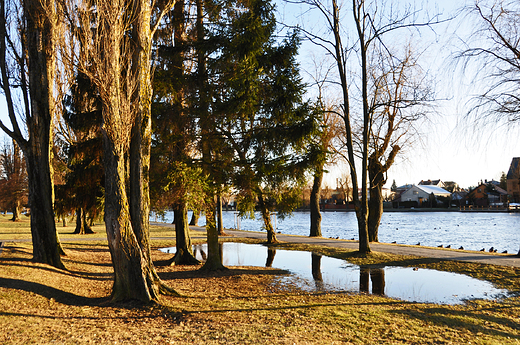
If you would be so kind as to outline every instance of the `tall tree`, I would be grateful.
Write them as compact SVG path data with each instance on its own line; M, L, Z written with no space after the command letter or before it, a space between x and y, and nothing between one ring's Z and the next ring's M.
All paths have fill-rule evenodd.
M518 25L520 13L520 7L517 1L510 0L500 1L474 1L472 5L468 5L468 12L471 23L475 23L473 34L464 42L464 48L458 56L465 62L464 66L467 67L470 62L477 64L477 70L478 85L484 85L484 89L480 95L476 97L468 113L468 117L472 123L482 124L481 128L490 128L489 123L494 128L498 128L497 123L502 123L509 127L516 126L520 118L520 96L519 92L520 58L520 35L518 31Z
M201 170L194 164L192 156L195 150L196 135L195 130L195 116L190 115L190 102L192 86L188 85L190 71L188 62L190 47L189 37L187 31L187 4L183 1L177 1L173 9L166 17L166 24L158 30L156 68L154 80L154 100L152 108L154 139L152 145L152 171L151 175L152 187L152 200L155 210L169 208L173 209L176 237L176 253L172 260L172 264L199 264L193 254L187 215L188 206L197 207L203 203L200 194L204 190Z
M71 5L68 9L68 16L75 19L74 30L81 45L78 49L80 56L75 67L89 77L98 90L102 105L105 182L105 221L108 241L114 269L114 284L112 295L114 301L132 299L146 302L158 299L161 292L174 292L162 283L155 270L151 257L149 238L149 196L148 183L151 137L151 47L153 34L164 13L164 8L158 9L152 8L149 2L144 0L107 2L95 0L78 8Z
M423 23L417 24L417 18L419 11L410 6L404 5L400 9L398 4L392 1L384 2L360 0L352 0L350 9L353 20L355 43L349 46L343 43L347 27L341 15L341 7L336 0L332 0L330 4L317 0L304 1L324 17L326 25L327 34L321 35L309 30L304 30L308 38L317 45L324 48L328 54L332 57L337 68L337 80L333 81L340 89L342 96L339 114L343 119L345 132L345 140L347 151L345 158L348 164L352 181L353 201L358 222L359 242L359 251L363 253L370 252L369 237L369 170L370 144L373 139L372 133L374 122L373 100L377 99L377 94L371 94L374 90L370 86L371 74L377 66L372 63L377 56L388 48L386 36L392 36L398 30L416 26L432 24L436 19L428 19ZM376 154L371 161L375 163L380 161ZM374 182L381 183L380 179L374 175ZM379 164L372 164L375 170L379 169ZM349 80L354 80L354 88Z
M296 34L287 35L282 42L276 43L274 36L276 25L273 5L268 1L256 0L241 4L244 8L236 14L226 31L226 42L222 44L222 56L217 65L219 80L216 88L219 96L215 105L217 114L221 114L218 128L235 153L234 186L239 190L238 207L242 214L252 213L257 204L261 213L269 244L277 241L275 231L271 222L271 214L276 211L280 217L287 215L301 202L301 190L305 182L305 171L310 165L311 157L306 140L315 128L315 122L309 105L303 102L302 98L304 86L299 75L299 69L295 59L299 45L299 40Z
M102 122L102 112L101 101L96 89L85 75L79 73L76 77L73 85L63 101L64 105L63 124L68 133L59 133L66 147L68 171L65 175L65 183L57 187L57 199L59 203L55 206L64 214L72 211L76 213L76 227L74 233L82 234L93 233L86 215L91 221L99 216L102 209L104 197L104 172L102 164L103 155L102 140L100 127Z
M53 207L52 148L53 120L55 108L54 95L56 72L56 41L59 33L56 2L48 0L30 0L19 3L15 1L7 2L0 0L0 69L3 89L12 130L0 121L0 126L20 147L24 154L27 167L29 191L29 206L31 210L31 230L33 246L33 260L60 268L64 268L60 255L63 251L59 242L55 225ZM25 138L18 122L18 115L22 117L27 127L28 136ZM17 114L15 100L18 95L23 99L22 114ZM20 87L20 94L13 91L15 87Z
M410 47L405 47L404 52L384 45L384 49L377 49L370 60L369 79L369 111L371 115L372 122L371 126L368 164L369 192L370 197L369 204L368 227L369 241L378 243L378 230L383 211L383 197L382 189L387 180L387 172L394 162L402 147L411 146L418 133L417 129L417 122L426 118L429 109L428 103L433 101L433 92L431 87Z

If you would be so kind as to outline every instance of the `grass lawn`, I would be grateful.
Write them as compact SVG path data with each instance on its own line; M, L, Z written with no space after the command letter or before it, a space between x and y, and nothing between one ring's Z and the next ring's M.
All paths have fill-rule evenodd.
M143 305L133 303L111 304L109 300L112 284L112 268L106 240L93 240L105 237L103 226L97 226L93 235L71 235L73 227L63 228L58 224L61 239L80 237L88 241L62 241L67 254L63 259L68 271L63 271L31 261L32 251L31 242L4 242L0 258L0 344L81 344L86 343L105 344L236 343L395 344L520 344L520 298L514 297L499 301L474 301L454 306L405 302L376 295L307 293L276 284L276 277L287 273L281 270L259 267L233 267L226 271L205 273L192 266L166 266L162 264L172 256L153 249L154 260L161 278L180 293L182 297L163 296L159 304ZM419 266L463 273L491 281L497 286L520 292L519 270L507 267L437 261L421 258L374 253L364 258L353 252L328 248L282 245L289 249L311 249L320 253L341 258L357 264ZM0 216L0 240L9 238L30 239L28 217L18 223L8 222L8 216ZM172 237L171 229L152 227L152 237ZM174 238L151 242L154 249L174 245ZM194 232L200 242L201 232Z

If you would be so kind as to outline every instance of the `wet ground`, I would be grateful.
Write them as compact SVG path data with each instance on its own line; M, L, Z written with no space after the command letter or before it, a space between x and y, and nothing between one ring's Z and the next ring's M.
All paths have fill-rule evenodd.
M491 283L460 274L426 269L395 267L374 268L354 265L342 260L315 254L310 252L272 249L262 245L231 242L224 242L221 248L224 266L264 266L278 268L290 271L290 275L280 277L278 283L301 288L307 291L350 292L360 292L377 294L408 301L444 304L458 304L470 299L496 299L506 295L508 291L494 288ZM204 244L194 246L194 251L198 259L204 260L207 248ZM166 248L162 251L173 253L176 248Z

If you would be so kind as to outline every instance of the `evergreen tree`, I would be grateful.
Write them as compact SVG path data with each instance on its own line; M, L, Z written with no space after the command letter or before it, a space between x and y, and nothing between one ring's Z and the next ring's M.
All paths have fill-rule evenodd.
M239 190L238 205L242 215L253 212L257 203L262 216L269 244L277 241L275 232L271 222L271 212L277 212L281 218L287 215L301 202L301 191L304 185L306 169L310 167L311 157L307 139L315 128L311 107L302 100L304 89L295 59L299 45L299 40L296 34L289 35L281 42L276 42L274 8L270 1L255 0L240 4L244 9L239 9L231 24L227 26L222 44L222 57L215 62L216 73L219 77L216 87L217 91L215 110L219 122L217 127L234 152L234 186Z

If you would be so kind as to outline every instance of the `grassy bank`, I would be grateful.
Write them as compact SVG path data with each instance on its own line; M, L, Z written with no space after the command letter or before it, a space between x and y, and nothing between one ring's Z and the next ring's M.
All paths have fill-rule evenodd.
M68 271L63 271L31 262L31 242L4 242L0 261L0 344L51 343L64 344L101 343L105 344L232 343L401 344L520 344L520 299L515 297L500 301L475 301L453 306L405 302L375 295L306 293L276 284L276 277L287 273L276 269L252 267L234 267L230 270L208 274L198 271L198 267L168 266L162 265L171 255L154 250L153 255L161 278L180 293L182 297L163 297L160 305L111 304L108 299L112 284L112 269L106 241L63 241L67 256L63 258ZM308 247L281 245L293 249L311 249L320 253L341 258L358 264L419 266L461 272L494 282L498 286L520 291L519 272L511 268L474 264L466 264L376 253L364 258L353 252L320 247ZM0 217L0 236L27 233L29 225L12 227ZM174 240L165 239L151 242L154 248L174 245ZM171 229L153 228L153 233L171 235ZM104 237L101 230L91 238ZM59 235L68 238L71 230Z

